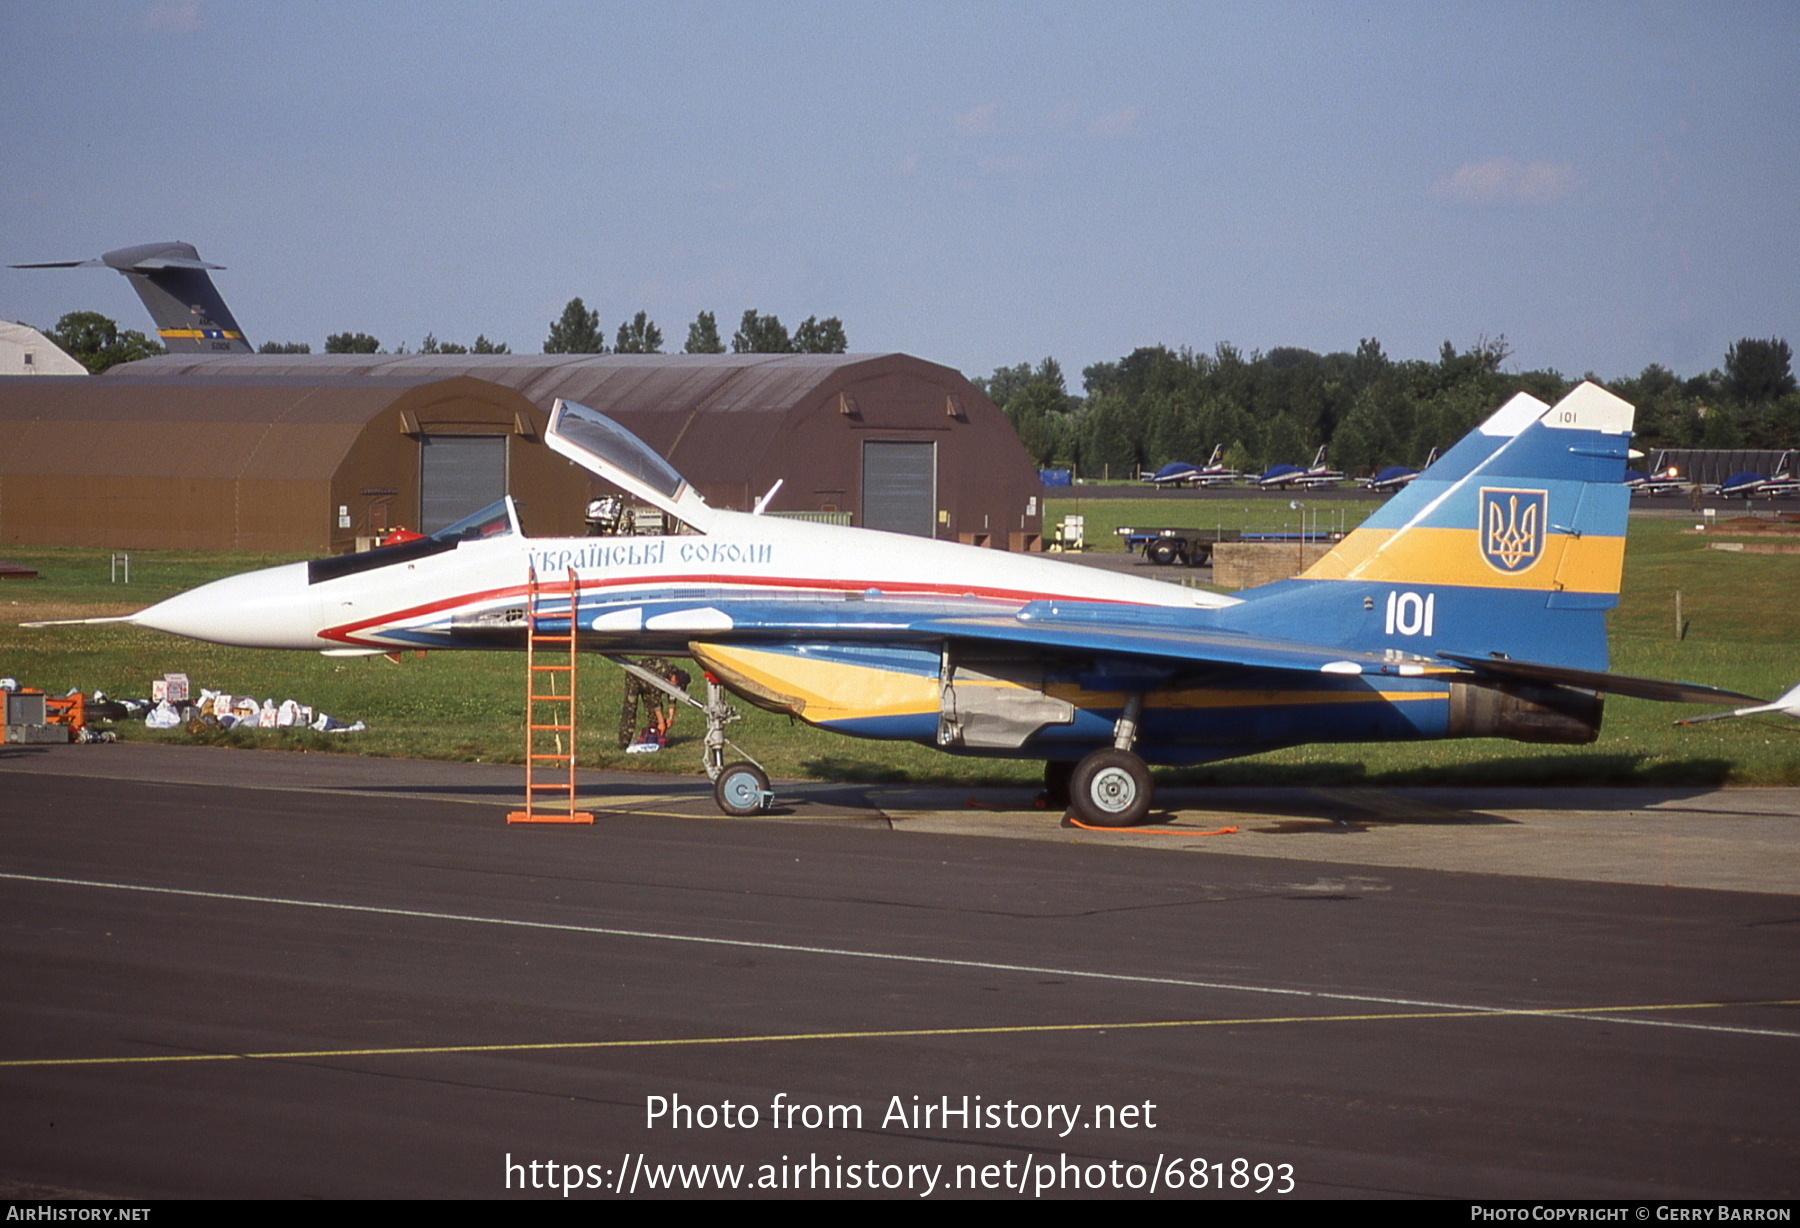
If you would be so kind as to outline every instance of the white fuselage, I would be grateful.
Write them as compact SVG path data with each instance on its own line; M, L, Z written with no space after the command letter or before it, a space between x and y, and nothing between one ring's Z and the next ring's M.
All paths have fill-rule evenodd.
M463 543L429 555L383 563L373 551L362 569L319 580L313 563L290 564L220 580L160 603L133 617L137 624L212 642L249 647L340 651L459 645L458 632L476 626L500 627L522 607L533 573L544 586L565 585L572 571L580 587L580 629L631 637L637 632L728 629L734 606L875 596L889 600L1013 610L1033 600L1053 598L1209 609L1236 603L1229 597L1045 558L897 534L714 510L706 532L659 537L529 538L513 535Z

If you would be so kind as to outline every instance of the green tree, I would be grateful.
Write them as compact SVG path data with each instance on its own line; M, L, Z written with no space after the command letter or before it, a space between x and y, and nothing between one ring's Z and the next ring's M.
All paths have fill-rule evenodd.
M684 352L691 354L716 354L725 352L725 347L719 336L714 313L702 311L690 326Z
M58 346L96 375L115 365L165 353L164 348L137 330L120 330L115 321L97 312L82 311L64 314L49 335Z
M1796 380L1791 368L1792 352L1787 341L1777 338L1763 340L1744 338L1730 347L1725 358L1725 392L1742 406L1775 401L1796 389Z
M1138 410L1123 394L1116 392L1097 392L1089 397L1084 412L1078 420L1076 449L1082 474L1087 477L1130 478L1146 461L1141 445L1141 427Z
M972 382L995 404L1003 408L1013 395L1033 381L1033 369L1030 363L1022 363L1012 367L997 368L989 378L976 377Z
M841 320L837 317L829 317L822 321L810 316L795 329L793 337L793 349L798 352L809 353L845 353L847 349L847 339Z
M262 354L311 354L311 348L310 343L300 342L283 342L266 341L259 346L258 352Z
M739 327L732 340L732 352L737 353L793 353L794 347L787 329L775 315L762 316L754 309L748 309L744 313Z
M616 335L615 352L621 354L630 353L651 354L660 353L663 339L659 328L649 320L645 311L638 311L633 319L620 325Z
M544 353L605 353L605 347L599 323L598 310L589 311L579 296L569 301L559 319L551 323L549 335L543 346Z
M333 354L372 354L380 352L380 343L377 338L360 332L354 333L347 332L328 335L325 342L325 352Z
M473 344L469 345L439 340L432 334L428 333L421 345L419 354L505 354L510 352L506 344L502 343L497 345L486 338L485 334L479 335Z
M1025 377L1021 378L1021 368L1000 368L984 388L991 400L995 390L1005 392L1006 399L1001 408L1013 425L1027 450L1040 465L1076 459L1080 438L1074 415L1079 403L1068 395L1060 366L1054 358L1046 357L1035 369L1021 363Z

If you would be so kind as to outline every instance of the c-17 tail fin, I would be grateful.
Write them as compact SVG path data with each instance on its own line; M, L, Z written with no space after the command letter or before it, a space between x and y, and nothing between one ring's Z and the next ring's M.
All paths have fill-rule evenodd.
M162 343L173 353L250 353L252 349L207 272L224 267L202 261L193 245L180 242L162 242L117 249L92 260L19 264L13 268L111 267L127 278L154 320Z

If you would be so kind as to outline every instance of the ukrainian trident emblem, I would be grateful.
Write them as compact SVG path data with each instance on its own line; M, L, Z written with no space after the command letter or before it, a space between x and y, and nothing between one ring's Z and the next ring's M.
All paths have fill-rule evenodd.
M1483 556L1491 566L1504 573L1517 573L1528 569L1543 555L1547 522L1547 492L1539 490L1484 489L1480 493L1481 539Z

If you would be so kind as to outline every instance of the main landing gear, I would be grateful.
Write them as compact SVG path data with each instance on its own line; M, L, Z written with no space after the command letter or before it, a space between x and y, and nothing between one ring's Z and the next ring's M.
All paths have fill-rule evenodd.
M1142 694L1132 693L1115 727L1115 746L1093 751L1075 765L1067 783L1070 811L1079 822L1094 827L1127 827L1141 823L1148 816L1154 795L1154 785L1147 765L1133 750L1142 713ZM1049 764L1046 772L1047 794L1050 790L1051 770L1059 765Z

